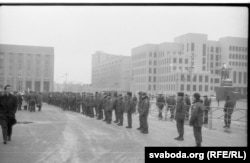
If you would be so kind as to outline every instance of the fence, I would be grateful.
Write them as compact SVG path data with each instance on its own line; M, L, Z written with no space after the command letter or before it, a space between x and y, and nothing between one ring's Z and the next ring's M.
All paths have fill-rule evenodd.
M205 122L206 120L205 118L207 117L207 122L208 123L203 126L210 129L214 129L220 126L225 124L227 120L231 121L231 125L243 127L247 133L247 108L235 108L232 110L228 112L228 109L227 111L225 110L224 112L224 107L214 106L209 106L211 107L206 107L207 112L204 112L204 120ZM165 121L169 120L173 120L174 114L175 116L176 105L168 105L164 103L164 106L162 110L162 120L166 120ZM150 111L149 109L150 114L154 116L158 116L159 114L159 109L157 106L155 101L151 101L150 104ZM192 105L191 105L189 110L190 111L186 113L186 123L188 123L189 117L190 119ZM173 111L172 119L171 116L171 106L174 110ZM207 114L208 115L206 116L205 114ZM169 115L170 113L170 117Z

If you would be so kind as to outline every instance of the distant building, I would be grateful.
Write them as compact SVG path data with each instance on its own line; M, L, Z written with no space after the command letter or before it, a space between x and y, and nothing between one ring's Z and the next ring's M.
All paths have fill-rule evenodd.
M9 84L12 86L13 91L24 91L31 90L39 92L44 92L53 91L54 77L54 48L52 47L32 46L18 45L0 44L0 89L4 87L4 85Z
M102 52L96 52L96 53L92 55L92 86L94 91L129 91L130 89L131 71L130 66L131 60L129 56L126 56L109 54Z
M228 37L222 38L218 41L211 41L207 39L207 35L203 34L196 34L190 33L175 38L173 43L147 44L136 47L132 49L131 63L132 67L132 75L131 90L135 93L141 91L145 91L151 94L156 94L160 93L169 94L176 94L176 92L181 91L191 95L195 92L199 92L204 95L214 94L214 86L220 86L221 81L220 72L223 63L226 63L231 70L230 77L233 81L234 87L235 85L242 94L247 94L247 42L248 40L244 38L240 38Z

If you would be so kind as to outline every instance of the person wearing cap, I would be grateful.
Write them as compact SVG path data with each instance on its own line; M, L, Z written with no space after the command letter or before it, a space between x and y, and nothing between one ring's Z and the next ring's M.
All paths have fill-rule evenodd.
M170 119L173 120L174 119L174 115L176 103L176 100L174 95L171 95L167 100L167 102L168 106L166 107L168 107L167 110L170 110L170 115L171 113Z
M177 101L175 117L177 128L177 129L179 136L174 139L181 141L184 140L184 126L186 111L186 107L184 99L184 94L183 92L179 92L177 97Z
M127 98L125 104L125 111L127 114L128 127L127 125L126 128L132 128L132 116L134 104L132 98L132 94L131 92L127 92Z
M202 142L202 132L203 116L205 108L203 104L200 99L200 94L198 93L194 93L193 98L193 104L191 108L191 115L189 123L191 127L192 125L193 127L193 131L197 147L200 147Z
M16 96L12 95L10 92L10 85L6 85L4 88L4 95L1 95L0 100L0 124L2 128L2 132L3 136L4 144L7 144L7 141L11 141L12 131L12 126L17 123L16 122L15 116L17 109L17 100Z
M108 95L106 101L107 99L105 107L106 117L106 122L107 124L111 124L112 118L112 113L113 105L111 95L110 94Z
M162 94L158 94L160 95L157 97L157 103L156 104L159 109L159 115L158 113L159 120L162 120L163 115L162 117L162 111L165 105L165 100Z
M148 122L147 120L149 112L150 102L148 101L150 101L146 93L144 93L146 92L142 93L141 102L139 106L139 118L141 119L140 122L141 120L141 125L140 129L141 133L146 134L148 134Z
M235 106L236 105L236 101L234 100L229 96L228 97L227 95L226 100L224 107L224 120L225 126L222 127L225 128L230 128L231 121L231 117Z

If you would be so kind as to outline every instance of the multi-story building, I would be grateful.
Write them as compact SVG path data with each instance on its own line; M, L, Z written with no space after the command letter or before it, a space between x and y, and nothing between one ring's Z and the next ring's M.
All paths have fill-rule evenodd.
M130 89L131 72L130 71L130 57L128 56L117 55L109 54L102 52L99 52L99 51L92 55L92 86L95 91L129 91Z
M54 75L54 48L52 47L30 46L18 45L0 44L0 88L3 89L4 85L9 84L12 86L13 91L25 91L30 90L40 92L44 92L53 91Z
M151 94L156 94L160 93L169 94L174 94L179 91L182 91L190 95L195 92L199 92L204 95L214 94L214 87L220 86L221 80L220 71L223 63L226 63L231 69L230 78L233 79L234 86L238 87L240 92L246 94L247 84L247 39L243 38L236 38L228 37L222 38L218 41L211 41L207 39L207 35L203 34L195 34L192 33L184 35L175 38L173 43L151 44L146 44L132 49L132 80L131 87L134 92L142 91L146 91ZM239 54L233 54L237 52Z

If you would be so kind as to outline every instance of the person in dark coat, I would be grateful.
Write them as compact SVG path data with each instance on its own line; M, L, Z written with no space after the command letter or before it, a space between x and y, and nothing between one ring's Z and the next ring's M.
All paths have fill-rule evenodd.
M157 103L156 104L159 110L159 112L158 116L161 121L163 117L162 115L162 111L165 105L165 100L162 94L159 94L158 98L157 99Z
M188 95L186 93L185 95L185 99L186 109L186 113L185 120L188 121L189 121L189 112L191 105L191 101Z
M236 105L236 101L234 100L229 96L228 97L227 95L226 100L224 107L224 121L225 125L224 128L230 128L231 121L231 117L235 106Z
M204 104L205 108L204 113L204 122L202 123L207 124L208 124L208 114L210 110L210 106L211 102L206 95L205 97L204 95Z
M194 101L191 109L191 113L190 122L189 121L190 126L193 126L193 131L197 147L200 147L202 142L202 132L203 116L205 108L203 104L200 99L200 95L199 93L195 93L193 96Z
M127 114L128 126L125 127L127 128L132 128L132 114L134 111L134 103L132 99L132 94L131 92L127 92L127 99L125 105L125 110Z
M12 131L12 127L15 123L16 124L15 114L17 110L17 100L16 96L12 95L10 92L10 85L6 85L4 88L4 95L1 95L0 104L0 124L2 128L2 132L3 136L4 144L7 144L7 140L10 141L11 141Z
M118 110L117 112L118 107L117 109L118 97L117 92L114 92L112 100L114 113L115 113L115 119L114 123L118 123ZM112 116L112 111L111 114Z
M112 99L110 94L109 94L106 99L105 107L106 117L106 122L107 124L111 124L112 118L112 114L113 104Z
M17 95L17 98L18 110L23 110L21 109L22 103L22 96L19 92Z
M181 141L185 139L183 137L184 135L184 126L186 111L186 107L184 99L184 94L183 92L179 92L178 95L177 99L178 101L177 100L176 110L175 117L177 128L177 129L179 136L174 139Z
M37 94L36 102L37 108L38 106L38 111L41 111L42 103L42 96L40 92Z
M117 108L118 120L118 124L116 125L120 126L123 126L123 120L124 106L125 106L124 101L122 95L123 94L119 94L118 100L117 103Z
M140 128L141 133L146 134L148 134L148 124L147 120L149 112L150 102L148 101L150 101L146 93L144 93L146 92L142 93L141 104L139 107L139 116L141 120L141 130Z
M137 112L139 113L139 108L141 108L142 102L142 93L144 92L139 92L138 95L139 95L138 108ZM137 130L141 130L142 128L142 123L141 116L139 116L139 128L138 126Z

